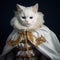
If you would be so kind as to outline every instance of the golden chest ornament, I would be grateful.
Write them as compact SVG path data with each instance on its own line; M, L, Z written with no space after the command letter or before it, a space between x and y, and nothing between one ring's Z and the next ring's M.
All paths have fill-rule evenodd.
M32 37L34 37L32 33L33 32L27 31L23 31L25 32L20 33L16 41L15 41L11 39L8 41L8 43L10 46L14 46L19 44L21 41L22 36L23 37L25 41L25 43L28 43L27 40L35 46L37 46L45 42L46 42L46 41L45 37L41 35L41 37L36 38L36 43L34 43L34 38Z
M21 40L22 36L23 37L26 45L26 47L25 47L27 52L28 52L27 56L29 57L29 60L32 60L32 56L31 53L29 53L28 41L35 46L37 46L47 41L46 40L41 34L41 37L36 38L36 43L34 43L34 37L32 33L33 32L27 31L23 31L25 32L20 33L16 41L15 41L11 39L8 41L8 44L11 46L15 46L20 44ZM21 57L21 55L17 56L20 57Z

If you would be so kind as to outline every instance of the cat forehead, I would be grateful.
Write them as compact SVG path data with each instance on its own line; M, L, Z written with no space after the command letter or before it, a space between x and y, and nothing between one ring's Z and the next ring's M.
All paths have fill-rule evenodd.
M33 12L32 7L25 7L27 8L23 9L23 12Z
M33 9L28 7L26 8L22 11L22 14L29 15L34 15L36 13L32 10Z

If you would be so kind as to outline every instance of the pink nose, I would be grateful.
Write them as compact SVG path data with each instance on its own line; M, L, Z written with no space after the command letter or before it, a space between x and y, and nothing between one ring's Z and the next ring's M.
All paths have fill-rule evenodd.
M28 20L24 20L27 22L28 24Z

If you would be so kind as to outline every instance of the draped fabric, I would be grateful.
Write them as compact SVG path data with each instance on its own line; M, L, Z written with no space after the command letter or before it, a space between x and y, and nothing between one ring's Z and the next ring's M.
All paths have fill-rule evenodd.
M29 40L33 45L37 46L41 44L46 41L44 37L41 35L41 37L36 38L35 43L34 41L34 37L32 33L33 32L25 31L23 33L19 34L19 35L16 41L15 41L11 39L9 40L8 44L12 46L18 45L21 41L21 37L22 39L23 37L26 42L27 43L28 43L27 40Z
M21 38L24 38L25 44L23 45L26 45L26 49L27 51L22 51L25 49L21 47L23 46L19 47L22 52L20 52L25 54L21 55L20 53L20 57L22 59L21 57L27 57L28 55L29 59L30 60L32 60L32 56L31 52L34 54L31 50L33 50L33 48L30 50L29 50L31 47L29 49L28 45L28 41L32 44L36 46L40 45L41 44L46 41L44 37L43 36L36 38L36 43L34 43L34 40L32 32L26 31L25 31L20 34L19 35L16 41L10 39L8 43L10 46L14 46L20 44L21 40L22 41ZM37 58L33 59L35 60ZM25 53L27 52L28 54ZM27 56L24 55L26 54ZM24 42L22 42L22 43L23 43ZM19 57L19 56L18 55L18 57ZM36 56L35 55L35 57L36 57Z
M28 47L28 43L27 45L28 41L33 45L34 45L35 48L39 51L46 56L50 57L52 60L60 60L60 43L55 33L50 30L49 28L44 25L42 27L33 31L28 31L24 32L16 30L13 30L13 31L9 36L6 42L6 44L3 50L3 52L1 56L0 57L4 56L6 54L14 48L21 44L21 43L24 39L26 45L27 46L25 46L27 51L29 51ZM28 55L29 57L29 54Z

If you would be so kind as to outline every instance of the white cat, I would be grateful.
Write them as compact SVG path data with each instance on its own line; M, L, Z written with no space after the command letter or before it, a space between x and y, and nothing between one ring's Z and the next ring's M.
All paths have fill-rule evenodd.
M13 19L11 21L11 25L12 25L16 28L20 30L21 29L34 29L38 28L42 26L44 22L43 16L45 16L40 12L38 12L38 4L35 5L30 7L25 7L18 4L17 5L17 11L15 17L13 17Z
M44 25L44 17L43 19L44 15L40 12L38 12L38 4L36 4L33 6L28 7L22 6L18 4L17 5L17 12L16 10L15 15L13 18L12 17L11 24L14 28L14 29L10 35L9 36L6 42L6 44L3 50L3 52L1 56L3 56L9 52L10 51L18 45L14 46L10 46L8 43L8 42L11 38L13 41L16 41L19 35L22 31L27 31L25 30L32 32L34 40L33 39L33 44L37 43L36 42L36 38L38 38L42 36L45 38L46 42L43 43L37 46L34 47L41 52L43 54L49 57L53 60L60 60L60 44L58 39L54 32L51 31L48 27ZM11 59L9 57L9 59L8 60L10 59L10 60L13 60ZM19 44L20 46L20 41ZM23 36L22 38L24 38ZM33 60L35 60L34 58Z

